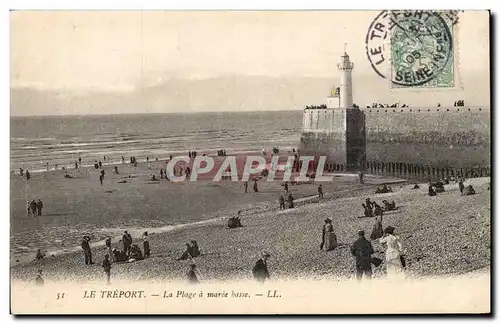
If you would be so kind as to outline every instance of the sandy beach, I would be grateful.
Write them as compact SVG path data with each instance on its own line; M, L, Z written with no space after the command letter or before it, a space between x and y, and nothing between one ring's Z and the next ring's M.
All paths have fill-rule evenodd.
M34 175L25 192L19 182L24 180L14 176L12 182L12 217L23 217L25 201L23 193L41 195L46 207L46 217L39 220L60 228L60 237L68 237L71 226L67 216L54 216L58 214L74 214L85 221L86 231L73 227L74 239L79 241L82 235L93 233L91 228L122 225L118 230L148 228L165 213L177 221L189 214L191 218L187 225L165 231L150 231L151 258L142 261L112 265L112 280L148 281L185 280L189 261L175 261L183 251L185 241L196 239L203 255L194 259L204 281L237 280L251 279L251 269L263 249L270 252L269 269L273 278L351 278L354 273L354 262L348 248L356 238L357 231L363 228L369 237L375 218L362 218L361 203L368 197L380 203L384 199L395 201L399 209L384 215L384 227L390 225L395 227L407 250L407 275L416 277L458 274L488 268L490 264L490 192L488 188L489 178L470 179L465 182L474 186L477 195L460 197L457 184L445 185L446 191L434 197L427 196L427 184L421 184L420 189L412 190L412 184L393 184L394 193L372 194L377 184L397 180L368 177L365 185L358 184L356 176L340 175L331 183L325 185L325 199L318 201L316 183L290 187L297 199L297 208L278 211L276 200L282 190L280 182L267 182L260 187L260 192L244 194L242 182L212 183L214 182L148 184L147 177L151 171L144 168L129 170L123 166L123 174L132 173L137 177L125 188L108 184L100 189L92 169L87 171L92 175L76 179L62 179L61 171ZM106 249L98 244L93 250L94 265L85 267L82 252L67 253L13 266L11 272L13 280L32 281L38 269L43 269L46 282L66 281L96 283L105 280L101 265ZM323 220L327 217L332 218L339 245L334 251L324 252L319 249ZM243 209L242 228L226 229L226 218ZM374 241L375 256L383 258L383 247ZM384 265L374 270L374 277L384 276ZM134 242L143 247L137 232L132 232ZM16 225L28 228L30 220L26 219ZM113 246L122 247L118 240L113 240ZM117 175L108 181L119 181ZM112 187L112 193L105 192ZM94 242L100 238L94 236Z
M219 182L209 181L211 174L197 182L188 181L175 183L164 180L157 182L149 182L149 174L153 173L160 179L160 168L165 167L164 159L151 162L151 168L143 161L136 168L128 164L118 164L119 174L113 174L111 165L103 164L106 175L102 187L99 182L99 170L88 167L66 170L73 174L75 178L67 179L63 177L65 170L32 173L30 181L16 174L11 175L11 265L33 259L37 249L41 249L49 254L70 252L79 246L83 235L91 236L93 245L103 241L109 235L116 243L126 229L136 237L148 229L154 232L163 232L181 226L229 217L241 209L244 215L267 209L269 205L275 206L283 189L281 181L258 181L259 192L253 192L251 181L246 195L242 181L234 182L227 179ZM348 190L370 190L371 186L384 182L399 180L368 176L365 187L359 185L355 176L344 176L337 174L331 183L323 183L327 198L333 193L337 196L346 195ZM296 199L317 194L317 184L290 185L290 191ZM35 218L26 216L26 200L39 198L44 202L43 215ZM215 157L217 163L222 163L223 157Z

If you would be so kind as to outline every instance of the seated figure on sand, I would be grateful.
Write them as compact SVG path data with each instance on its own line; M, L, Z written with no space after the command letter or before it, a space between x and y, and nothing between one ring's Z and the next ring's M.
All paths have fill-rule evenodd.
M467 188L466 186L463 192L463 195L469 196L467 195L473 195L475 194L475 190L474 190L472 185L468 185Z
M364 216L367 217L373 217L373 212L371 207L369 207L363 203L362 202L362 206L364 210Z
M191 240L191 245L192 257L196 257L200 255L201 255L197 241L193 240Z
M428 195L431 196L436 196L437 194L435 190L433 189L432 185L429 184L428 189Z
M391 203L386 200L381 201L383 202L385 209L385 211L389 211L397 209L396 208L395 202L393 200Z
M186 260L193 257L194 251L193 252L193 247L190 243L186 243L186 249L183 253L177 260Z
M37 252L35 259L37 260L41 260L45 257L45 253L42 253L40 249L38 249Z
M444 183L440 181L438 181L432 184L432 185L436 192L436 193L440 193L445 191L444 187Z
M113 253L113 257L115 262L124 262L128 260L129 258L126 253L127 252L121 251L119 251L115 248L113 248L112 253Z
M373 204L374 208L373 213L375 216L382 216L384 211L382 207L375 202Z
M373 202L371 202L370 198L366 198L365 203L366 203L366 207L371 209L372 207L373 209Z
M237 216L230 217L228 220L227 227L229 228L233 228L242 227L241 221L239 217L241 213L241 209L238 213Z
M196 240L191 240L191 248L192 254L190 255L194 258L201 255L200 248L198 246L198 242L194 241Z
M413 189L419 189L419 187L417 183L416 182L412 188Z
M130 255L129 262L135 261L138 260L143 260L144 258L142 252L140 248L137 244L133 244L130 249Z

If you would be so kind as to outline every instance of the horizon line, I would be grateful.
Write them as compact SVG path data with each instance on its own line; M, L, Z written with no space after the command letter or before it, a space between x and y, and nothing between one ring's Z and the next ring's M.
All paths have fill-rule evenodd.
M11 119L13 117L51 117L68 116L75 117L98 116L125 115L150 115L173 114L188 114L219 113L247 113L270 112L298 111L304 110L302 109L285 109L263 110L225 110L193 111L185 111L163 112L137 112L115 113L89 114L52 114L44 115L46 114L34 115L10 115Z

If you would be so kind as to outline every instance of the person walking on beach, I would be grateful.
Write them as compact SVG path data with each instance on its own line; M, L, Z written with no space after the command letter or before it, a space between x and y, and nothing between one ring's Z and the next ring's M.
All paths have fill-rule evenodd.
M286 209L285 202L285 200L283 196L284 195L280 195L279 200L280 210L282 209Z
M35 200L31 200L30 204L30 208L32 215L36 216L37 214L37 204Z
M287 194L288 194L289 186L288 185L288 181L286 181L284 185L284 189L286 193Z
M121 157L122 164L126 163L125 162L125 159L123 155Z
M27 200L26 205L27 218L28 217L32 216L31 215L31 204L30 200Z
M464 182L463 178L460 177L458 184L459 184L459 189L461 193L462 195L465 188L464 183Z
M81 167L81 164L82 160L80 155L79 154L78 161L78 162Z
M163 168L161 168L160 171L160 179L163 179L164 178L163 173Z
M105 175L105 171L102 169L100 172L99 181L100 179L100 184L102 187L103 183L103 180Z
M85 263L86 265L90 265L94 264L92 261L92 255L90 246L89 241L90 241L90 237L88 236L84 236L82 242L81 246L84 252L84 257Z
M39 269L38 272L38 274L35 279L35 285L39 286L43 286L44 284L44 280L42 276L42 269Z
M151 253L150 250L149 240L148 236L148 232L147 231L143 233L143 238L142 236L143 241L144 257L147 258L149 257Z
M264 251L263 253L262 251L262 257L256 263L252 270L253 275L256 280L261 283L264 283L266 279L270 278L269 272L267 266L267 260L270 256L270 254L269 253Z
M327 251L333 250L337 245L337 240L336 236L333 231L332 219L328 218L327 218L323 227L322 238L322 242L320 246L320 250Z
M288 196L288 207L290 208L294 208L294 199L292 195L291 196L291 192Z
M36 203L37 211L37 215L40 216L42 215L43 203L39 198L38 201Z
M248 193L248 181L245 181L244 183L244 187L245 193Z
M26 179L29 180L31 176L28 170L26 170Z
M402 261L403 247L401 242L398 236L394 235L394 227L388 226L384 231L384 237L380 238L379 242L388 246L385 252L387 275L388 279L396 279L401 277L403 273L403 265Z
M104 270L104 271L106 275L107 284L110 284L110 277L111 265L109 257L109 254L105 254L105 255L102 266L103 266Z
M321 199L324 197L323 194L323 189L322 184L319 184L317 191L318 189L318 198Z
M364 174L361 172L360 171L358 175L359 181L359 183L362 184L364 183L364 179L362 178L364 178Z
M257 179L254 179L254 183L253 188L254 192L258 192Z
M132 240L133 242L131 235L126 231L124 231L124 234L122 238L123 243L124 247L124 252L128 255L130 255L130 248L132 244Z
M193 284L198 284L199 282L199 281L196 274L196 264L192 263L190 266L190 270L189 270L187 275L188 283Z
M358 238L351 247L351 254L355 257L356 261L356 279L361 280L364 273L365 279L371 279L372 274L371 261L371 256L374 252L371 244L364 236L365 234L363 230L359 230L358 233Z

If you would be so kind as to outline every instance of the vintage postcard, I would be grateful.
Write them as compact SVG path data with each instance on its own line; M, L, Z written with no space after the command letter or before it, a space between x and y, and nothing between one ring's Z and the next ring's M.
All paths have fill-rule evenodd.
M486 11L453 10L311 11L42 11L15 10L10 12L10 241L11 313L16 314L487 314L491 312L490 288L491 228L490 12Z

